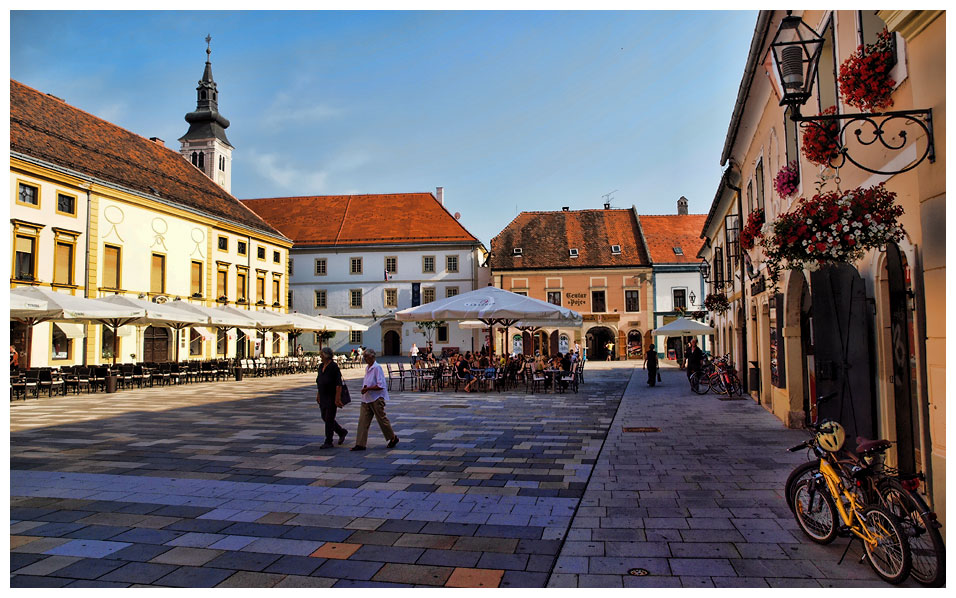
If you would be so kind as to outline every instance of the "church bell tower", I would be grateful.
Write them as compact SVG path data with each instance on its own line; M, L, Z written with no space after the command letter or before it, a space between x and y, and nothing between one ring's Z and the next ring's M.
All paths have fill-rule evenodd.
M231 163L233 147L226 138L225 129L229 127L229 121L218 112L218 93L217 86L213 78L210 60L211 51L210 47L211 37L207 35L205 39L207 43L205 68L197 89L197 103L196 110L185 115L185 119L190 128L179 140L181 144L181 155L216 183L231 194Z

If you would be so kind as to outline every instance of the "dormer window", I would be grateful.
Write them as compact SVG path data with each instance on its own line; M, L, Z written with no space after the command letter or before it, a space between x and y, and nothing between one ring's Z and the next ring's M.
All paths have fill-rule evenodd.
M518 247L514 248L513 249L513 256L519 257L522 256L522 248L516 248Z
M679 247L673 247L673 251L675 255L679 256L683 256L684 255L681 247L677 246Z
M572 258L577 258L579 254L577 248L570 248L569 251L569 256Z
M621 253L621 246L619 245L612 245L611 248L612 255L620 255Z

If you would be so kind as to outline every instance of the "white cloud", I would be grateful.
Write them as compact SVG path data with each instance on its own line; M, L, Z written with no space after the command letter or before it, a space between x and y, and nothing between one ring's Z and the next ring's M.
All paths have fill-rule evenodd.
M304 123L313 123L331 119L344 113L344 110L322 103L311 103L307 100L303 100L301 96L294 96L286 92L281 92L276 96L271 105L266 111L266 115L262 122L272 127L281 128L288 126L300 127Z
M250 157L257 172L281 188L292 191L296 194L319 194L325 191L329 171L320 169L305 169L294 166L280 155L272 153L259 153L250 151Z

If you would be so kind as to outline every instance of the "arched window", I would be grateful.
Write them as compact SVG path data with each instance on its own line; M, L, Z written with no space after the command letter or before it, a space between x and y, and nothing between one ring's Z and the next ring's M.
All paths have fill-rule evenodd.
M201 100L206 100L207 98L206 90L205 92L204 90L200 92L200 96Z
M198 163L197 165L199 169L204 170L204 152L199 152L198 157Z
M198 164L198 159L197 152L193 151L191 155L191 163L195 166L199 165Z

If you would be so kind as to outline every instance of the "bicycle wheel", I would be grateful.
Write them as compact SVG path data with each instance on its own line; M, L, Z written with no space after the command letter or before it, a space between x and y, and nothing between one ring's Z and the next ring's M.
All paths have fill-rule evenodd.
M902 583L910 573L911 565L911 555L905 536L895 518L880 507L868 506L862 511L862 522L871 533L876 536L877 541L874 545L864 542L864 546L870 565L878 575L886 581L894 585Z
M736 376L729 376L728 393L729 396L742 396L743 392L741 384L739 380Z
M721 375L719 374L713 374L710 378L710 388L717 394L726 394L727 390L726 386Z
M794 510L794 496L797 485L802 481L811 479L815 473L819 471L819 459L815 459L799 465L798 464L789 475L785 485L785 496L788 507L792 513Z
M906 538L911 554L912 566L911 575L918 583L931 587L942 587L945 581L945 547L940 533L934 522L925 515L930 510L919 495L904 488L896 479L886 478L879 483L878 490L883 500L883 507L899 520L901 530Z
M691 390L697 394L703 395L710 391L710 381L708 376L704 376L698 371L691 375L690 382Z
M800 528L812 541L822 544L829 544L835 539L838 530L837 521L837 510L828 489L816 487L816 480L809 479L798 483L794 493L794 514Z

